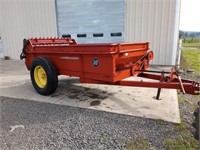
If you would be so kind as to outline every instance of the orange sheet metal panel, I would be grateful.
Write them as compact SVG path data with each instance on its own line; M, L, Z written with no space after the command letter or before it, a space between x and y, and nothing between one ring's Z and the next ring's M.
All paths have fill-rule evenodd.
M55 66L59 74L80 77L80 82L86 82L86 79L97 80L95 81L114 82L119 81L132 75L132 67L135 66L140 69L145 69L144 64L148 65L150 60L148 58L149 43L127 43L115 44L111 43L99 44L77 44L73 39L65 38L55 38L41 39L35 38L33 39L29 39L27 43L24 47L24 51L26 58L25 64L29 70L33 59L39 57L43 57L47 58L51 60Z

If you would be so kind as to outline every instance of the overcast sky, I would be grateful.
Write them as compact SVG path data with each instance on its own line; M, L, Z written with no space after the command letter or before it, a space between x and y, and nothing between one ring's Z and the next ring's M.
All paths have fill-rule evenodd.
M187 31L200 31L200 0L181 0L181 8L180 25L180 30Z

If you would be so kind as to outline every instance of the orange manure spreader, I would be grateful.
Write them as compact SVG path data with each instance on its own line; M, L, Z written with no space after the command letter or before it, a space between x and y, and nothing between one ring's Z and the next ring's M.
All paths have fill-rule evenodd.
M121 43L83 44L77 44L75 40L70 38L33 38L29 39L24 39L24 43L22 52L20 56L21 60L25 58L25 63L27 68L30 72L31 80L34 87L37 92L43 95L48 95L52 93L57 89L58 81L58 75L64 75L80 77L80 82L83 83L106 84L111 85L132 86L158 88L157 99L159 98L161 88L180 89L183 93L194 94L199 94L200 87L199 83L193 81L181 79L176 70L172 68L170 72L147 70L150 62L153 58L153 52L149 48L149 43ZM136 76L153 79L153 81L146 81L122 80L132 76Z

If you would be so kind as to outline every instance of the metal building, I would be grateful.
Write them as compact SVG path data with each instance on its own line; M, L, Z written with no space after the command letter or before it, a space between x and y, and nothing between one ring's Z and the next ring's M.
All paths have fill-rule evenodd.
M176 50L177 46L179 21L180 7L180 0L100 0L76 0L78 1L70 0L26 0L28 1L20 0L0 0L0 34L3 52L3 56L9 56L13 59L18 59L22 48L22 42L23 38L34 37L45 37L66 35L76 39L78 43L95 42L99 43L104 42L139 42L148 41L151 43L151 47L155 54L153 64L170 65L175 65Z
M57 36L56 16L55 5L55 1L53 0L0 0L0 34L2 42L3 54L5 56L10 56L12 60L13 59L19 59L19 56L21 52L22 46L22 42L24 38L34 37L38 37Z
M179 26L180 4L180 0L126 0L126 9L125 34L126 38L125 38L127 42L146 41L150 41L151 45L150 46L154 52L155 58L154 56L153 62L154 64L171 65L175 65L177 47L178 43Z

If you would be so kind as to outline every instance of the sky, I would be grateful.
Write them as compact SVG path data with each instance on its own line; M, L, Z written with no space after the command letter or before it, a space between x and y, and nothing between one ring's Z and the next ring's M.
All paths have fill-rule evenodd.
M180 30L187 31L200 31L200 0L181 0L181 8L180 25Z

